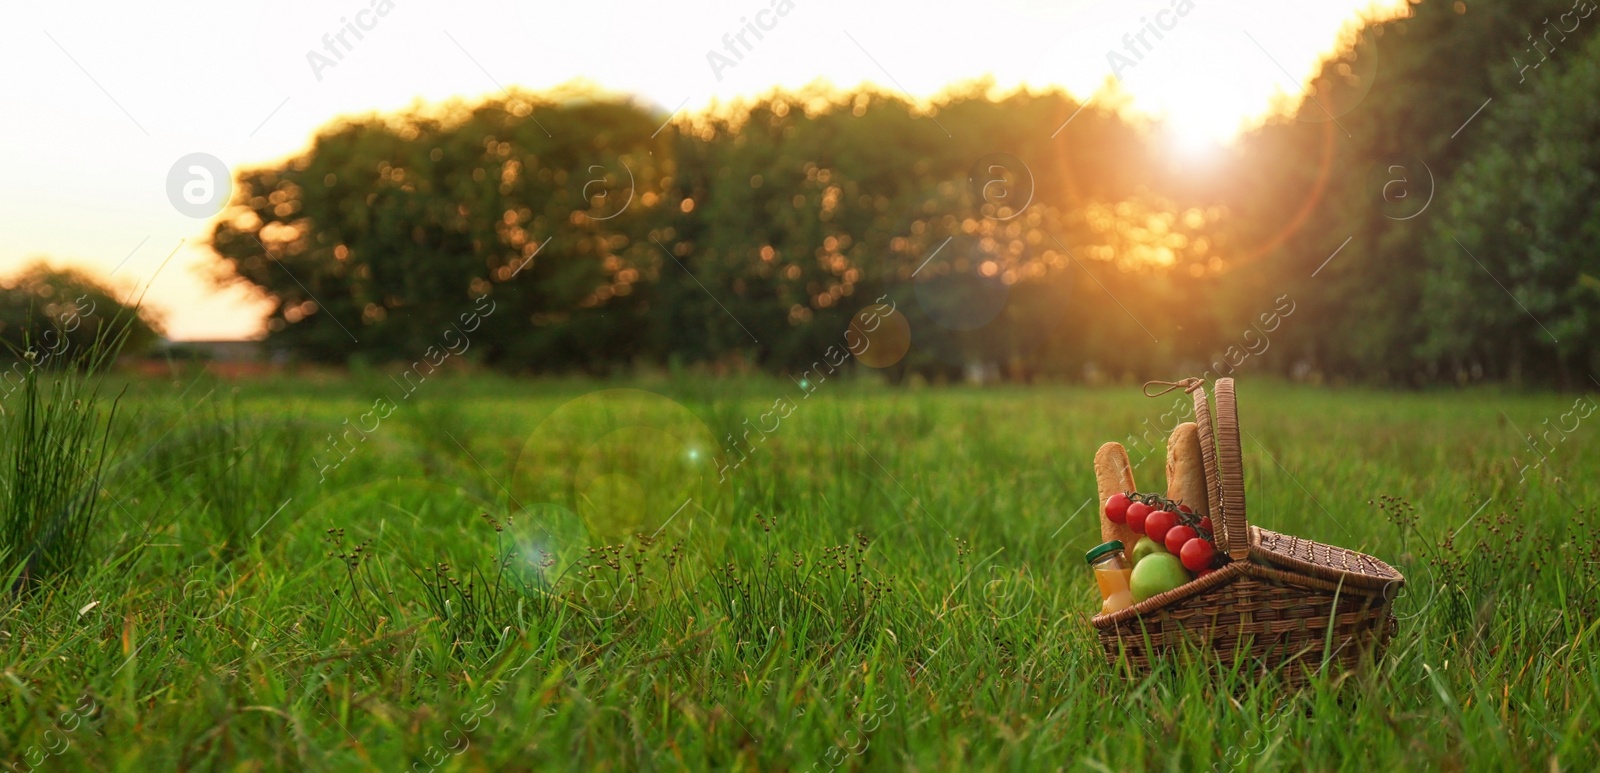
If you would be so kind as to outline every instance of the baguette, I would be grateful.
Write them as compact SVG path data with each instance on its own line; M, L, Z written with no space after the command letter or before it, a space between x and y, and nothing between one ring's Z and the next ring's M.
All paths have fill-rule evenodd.
M1177 426L1168 440L1166 470L1168 485L1167 498L1187 505L1200 517L1210 516L1207 486L1197 423L1187 422Z
M1094 464L1099 496L1098 508L1102 541L1120 540L1130 552L1139 536L1125 524L1116 524L1109 521L1104 515L1104 504L1111 495L1118 493L1131 493L1136 491L1129 458L1121 443L1109 442L1101 446L1095 456Z

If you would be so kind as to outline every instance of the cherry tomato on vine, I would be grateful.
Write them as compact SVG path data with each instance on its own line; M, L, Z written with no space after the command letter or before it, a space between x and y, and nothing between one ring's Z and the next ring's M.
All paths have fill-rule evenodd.
M1166 533L1164 543L1169 553L1179 555L1183 547L1190 541L1198 538L1198 533L1193 527L1180 524L1169 529Z
M1104 504L1104 513L1108 521L1117 524L1126 524L1126 515L1131 502L1125 493L1117 493L1110 496Z
M1145 534L1158 543L1163 544L1169 530L1178 525L1178 517L1176 513L1165 510L1159 510L1149 513L1146 517L1144 523Z
M1210 569L1215 557L1215 547L1209 542L1202 539L1192 539L1183 546L1180 554L1180 558L1184 566L1191 571L1198 572Z
M1126 523L1135 533L1145 534L1145 519L1154 509L1142 502L1132 502L1127 508L1125 515Z

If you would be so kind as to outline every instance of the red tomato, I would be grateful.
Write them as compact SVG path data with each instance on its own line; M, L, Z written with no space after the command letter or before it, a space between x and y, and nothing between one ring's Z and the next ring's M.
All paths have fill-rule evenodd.
M1122 524L1126 522L1126 514L1130 504L1129 498L1124 493L1117 493L1110 496L1106 501L1104 507L1105 516L1111 523Z
M1184 513L1189 514L1193 514L1191 507L1185 504L1186 505L1179 505L1179 510Z
M1191 571L1198 572L1210 569L1215 557L1215 547L1209 542L1202 539L1193 539L1184 545L1179 555L1184 566Z
M1197 526L1198 530L1208 533L1212 533L1213 529L1211 520L1209 516L1201 518Z
M1144 522L1144 533L1159 544L1163 543L1168 531L1179 523L1177 514L1170 511L1161 510L1149 513Z
M1214 572L1216 570L1207 568L1209 569L1198 570L1196 573L1195 579L1203 578Z
M1145 522L1147 515L1153 511L1151 507L1141 502L1132 502L1127 508L1125 515L1125 523L1137 534L1145 534Z
M1168 552L1178 556L1186 543L1198 537L1196 530L1192 527L1180 524L1169 529L1166 533L1164 542Z

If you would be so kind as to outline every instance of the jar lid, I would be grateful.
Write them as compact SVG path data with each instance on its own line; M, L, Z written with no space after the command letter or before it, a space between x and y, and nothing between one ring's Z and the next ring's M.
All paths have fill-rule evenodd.
M1117 539L1100 544L1086 553L1086 562L1092 564L1098 559L1110 553L1120 551L1124 549L1123 543Z

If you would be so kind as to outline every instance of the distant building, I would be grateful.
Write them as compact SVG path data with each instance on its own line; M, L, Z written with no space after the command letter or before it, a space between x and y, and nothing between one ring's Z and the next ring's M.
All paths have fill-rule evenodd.
M147 377L164 377L173 374L176 370L198 366L211 375L227 379L258 378L281 372L286 362L286 353L269 350L261 341L237 340L175 341L165 340L154 347L149 354L129 364L134 372Z
M266 350L261 341L237 340L206 340L172 341L168 340L156 345L154 352L155 356L223 363L255 363L264 362L268 359Z

